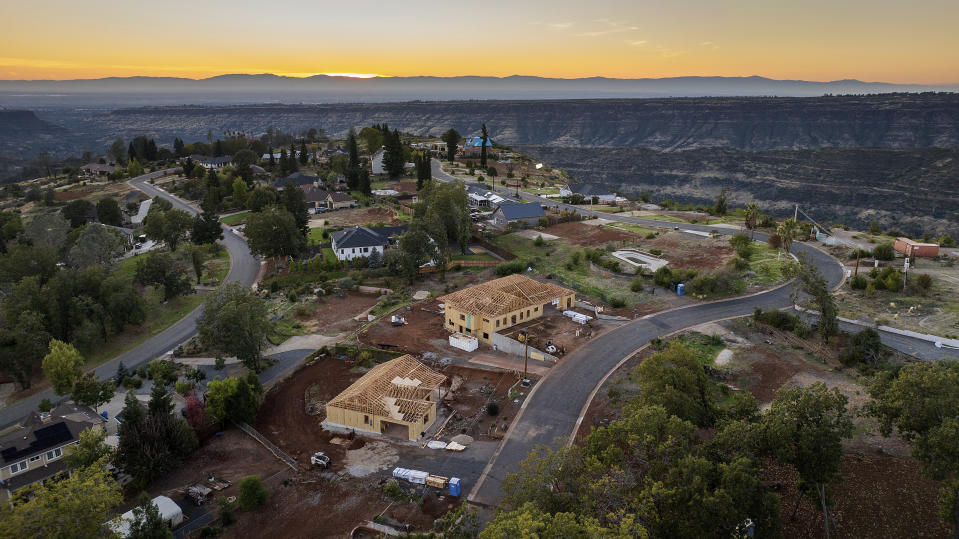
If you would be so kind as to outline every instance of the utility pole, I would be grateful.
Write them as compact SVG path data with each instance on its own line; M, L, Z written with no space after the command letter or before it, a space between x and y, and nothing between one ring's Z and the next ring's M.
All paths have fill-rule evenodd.
M798 222L798 204L795 205L794 214L794 222Z
M523 335L524 347L524 371L523 378L521 384L525 387L529 387L530 383L528 377L528 356L529 358L528 349L529 333L527 329L523 329L520 333Z

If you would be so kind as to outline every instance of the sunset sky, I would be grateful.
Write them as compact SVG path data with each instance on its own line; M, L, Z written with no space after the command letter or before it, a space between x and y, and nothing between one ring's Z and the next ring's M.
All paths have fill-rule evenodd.
M354 73L396 76L427 75L534 75L566 78L596 76L629 78L695 75L758 75L781 79L832 80L848 78L903 83L959 83L959 0L792 0L558 0L547 2L514 0L410 1L207 0L150 2L107 0L43 0L39 2L10 1L0 2L0 79L61 79L143 75L200 78L227 73L273 73L300 77L320 73Z

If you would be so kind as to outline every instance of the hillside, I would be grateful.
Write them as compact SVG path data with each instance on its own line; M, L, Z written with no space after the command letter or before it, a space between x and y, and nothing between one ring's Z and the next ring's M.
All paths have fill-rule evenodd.
M909 232L959 233L959 148L824 148L812 150L770 150L751 152L727 148L708 148L668 153L639 148L578 148L547 146L521 146L522 150L567 171L581 181L603 184L621 192L636 195L648 190L656 201L667 198L683 202L711 203L722 188L729 189L729 197L737 204L756 202L766 210L781 215L791 214L793 204L798 203L816 219L863 227L876 220L886 229L895 228Z

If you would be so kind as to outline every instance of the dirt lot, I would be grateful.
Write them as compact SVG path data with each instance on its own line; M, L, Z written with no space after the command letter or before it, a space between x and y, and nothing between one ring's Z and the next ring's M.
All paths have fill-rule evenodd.
M554 225L545 230L549 233L561 237L574 244L595 248L609 242L630 241L638 240L639 236L626 231L609 227L585 225L579 222L570 222Z
M510 399L510 388L516 384L518 378L509 374L458 366L451 366L443 373L453 378L453 387L459 386L444 403L451 409L456 411L456 416L448 423L444 433L451 435L467 434L478 440L499 440L506 431L518 412L521 402L517 403ZM494 418L486 413L487 402L495 402L500 409ZM528 390L524 390L518 393L525 394Z
M378 207L372 207L370 208L360 208L342 209L329 212L322 215L322 218L325 222L325 226L345 226L364 225L372 223L381 223L384 225L399 225L403 223L396 218L395 212L389 209Z
M149 491L153 495L166 495L178 501L185 487L203 480L211 474L230 481L232 485L221 491L216 496L230 496L237 495L237 486L240 480L249 475L255 475L265 479L290 468L274 457L268 450L239 429L231 428L222 432L222 436L212 436L184 463L172 472L152 484Z
M530 345L544 351L548 340L561 351L555 355L564 355L571 352L579 347L593 336L603 331L601 322L594 320L589 326L577 324L557 310L548 307L541 317L512 327L499 333L517 340L522 329L526 329L531 333ZM579 308L579 311L589 315L594 313Z
M668 260L672 267L691 269L715 269L723 266L736 254L726 239L718 238L708 238L672 231L660 234L656 238L642 241L642 248L647 251L655 248L663 252L662 257Z
M363 322L353 319L378 303L378 295L353 292L348 292L343 298L333 295L323 296L308 304L311 309L306 316L295 316L296 320L303 325L307 333L319 332L325 334L334 335L353 330L361 326Z
M844 458L841 471L844 481L830 488L834 503L831 511L842 537L921 537L936 538L949 536L949 529L937 515L937 501L938 483L919 475L919 465L912 459L882 456L847 454ZM790 519L798 494L795 488L796 473L791 469L768 463L763 470L763 478L767 483L781 485L780 495L784 538L818 538L823 536L822 512L806 498L802 499L795 520Z
M444 317L437 313L439 307L436 299L427 299L398 310L395 314L404 317L408 324L401 327L392 327L390 317L382 317L359 337L364 344L415 354L421 354L425 352L433 352L441 355L458 354L463 352L448 345L449 332L443 326Z

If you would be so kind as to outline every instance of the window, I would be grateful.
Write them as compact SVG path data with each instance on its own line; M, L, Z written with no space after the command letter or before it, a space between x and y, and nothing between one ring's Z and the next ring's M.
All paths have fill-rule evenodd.
M538 307L534 307L533 311L535 312L539 312L539 307L537 306Z
M497 319L495 324L497 328L500 327L501 323L499 319Z
M483 334L483 338L485 339L489 339L489 337L488 333L484 332Z
M460 320L462 321L466 319L464 314L460 314Z
M427 414L425 415L424 416L424 423L428 423L429 419L429 415Z
M49 451L46 453L46 457L48 461L57 459L58 458L62 456L62 452L61 448L56 448L56 449Z
M487 319L483 318L483 320L482 318L483 322L488 324L490 321Z
M528 309L526 312L527 319L529 316L530 318L531 313L532 312Z
M364 422L365 426L367 424L371 425L372 423L370 420L368 415L364 415Z
M27 459L22 461L14 464L10 466L11 474L19 473L26 470L28 466Z
M30 457L29 462L32 463L40 460L42 456L40 455L36 455L32 457Z
M448 322L450 326L453 326L454 324L453 320L451 319L449 319Z
M364 247L363 250L364 253L369 252L369 248L368 247Z

